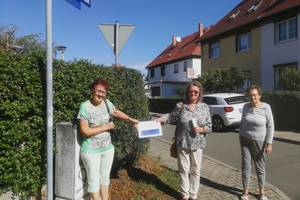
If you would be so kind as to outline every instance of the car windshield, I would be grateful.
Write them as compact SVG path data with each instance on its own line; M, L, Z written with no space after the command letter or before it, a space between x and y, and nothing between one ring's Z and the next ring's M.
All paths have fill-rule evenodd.
M245 96L233 96L235 97L224 98L224 99L229 105L242 103L249 102L248 98Z

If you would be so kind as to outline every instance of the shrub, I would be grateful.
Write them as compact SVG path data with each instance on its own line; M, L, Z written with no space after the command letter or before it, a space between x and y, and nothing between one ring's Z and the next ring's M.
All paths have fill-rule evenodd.
M300 92L298 91L277 91L273 92L267 92L263 93L262 98L262 100L270 104L273 114L274 118L275 128L278 130L286 130L299 132L300 130L299 118L298 116L300 112Z
M135 70L126 68L106 67L92 64L86 60L73 61L75 62L64 63L58 62L58 65L56 66L54 79L55 97L54 109L55 111L55 122L64 121L69 121L75 118L79 110L80 103L86 100L90 97L90 86L94 79L99 78L107 80L110 85L108 96L108 99L113 102L117 108L138 119L146 120L150 118L147 103L147 99L144 92L142 76L140 73ZM117 168L129 164L135 159L136 154L141 153L146 151L145 141L137 139L137 134L133 127L129 123L119 120L115 120L116 125L115 132L118 137L114 142L116 154L115 155L115 166Z
M175 108L176 104L176 103L184 101L184 97L179 97L177 98L150 98L148 99L149 105L149 111L156 113L168 113L172 111Z
M45 101L38 62L37 58L20 55L20 56L11 55L4 53L0 53L0 143L0 187L2 192L10 190L21 198L25 198L31 195L37 195L40 190L42 183L45 179L45 158L43 153L45 144L44 135L45 130L44 121L44 105Z
M251 78L246 75L248 74L239 71L235 68L231 68L229 69L221 69L209 70L204 72L201 77L197 78L196 80L201 82L207 92L229 92L238 91L241 87L243 84L244 80Z
M284 70L280 77L280 85L283 90L291 90L300 91L300 70L294 69L295 68L291 68Z
M10 54L1 52L0 57L0 168L0 193L7 191L11 191L22 199L27 199L30 195L38 196L42 185L45 181L46 177L46 157L45 150L46 136L45 129L46 117L45 113L46 109L45 70L44 58L37 55L39 54ZM92 64L86 60L75 61L66 63L60 62L54 62L53 84L54 88L54 123L61 121L70 121L76 117L78 112L80 103L86 100L90 97L90 85L95 78L101 78L107 80L111 86L109 93L109 99L121 110L138 119L149 119L148 113L147 100L144 94L143 82L141 74L135 70L124 68L113 68ZM135 159L136 154L144 152L146 148L145 140L137 140L136 131L132 126L125 122L116 120L116 132L119 136L115 142L116 152L115 160L118 166L129 164Z

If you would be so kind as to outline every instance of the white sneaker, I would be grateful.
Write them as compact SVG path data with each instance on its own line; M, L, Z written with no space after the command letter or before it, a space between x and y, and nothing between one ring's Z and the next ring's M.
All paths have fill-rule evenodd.
M267 196L263 195L261 195L259 199L262 200L268 200Z

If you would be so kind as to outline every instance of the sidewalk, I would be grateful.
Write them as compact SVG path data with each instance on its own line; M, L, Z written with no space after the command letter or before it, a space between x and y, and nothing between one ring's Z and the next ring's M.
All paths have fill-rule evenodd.
M202 163L201 176L201 184L199 193L198 200L238 200L242 192L241 178L241 174L240 170L232 167L214 159L204 155ZM176 159L170 157L169 152L170 147L170 143L165 141L158 138L151 138L150 142L150 146L148 156L157 161L161 164L174 170L177 170L177 163ZM290 200L290 198L288 197L276 187L267 182L266 187L266 194L270 200ZM258 198L256 196L258 189L256 178L253 175L251 178L250 194L249 199L254 200ZM291 138L284 138L288 134L285 132L276 134L276 138L287 139L293 141ZM295 141L300 143L300 134L294 136L298 139Z

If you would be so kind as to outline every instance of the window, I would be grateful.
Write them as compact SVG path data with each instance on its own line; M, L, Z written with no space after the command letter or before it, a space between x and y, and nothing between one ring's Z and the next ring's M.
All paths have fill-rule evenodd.
M262 0L261 1L254 4L249 8L247 12L248 14L253 12L258 9L258 7L264 2Z
M150 71L150 77L153 78L155 77L155 71L156 70L152 69Z
M235 97L224 98L224 99L228 105L238 104L242 103L249 102L249 99L245 96L233 96Z
M238 12L233 12L231 16L230 14L230 18L229 16L228 21L235 19L239 14L240 12L240 10L236 11Z
M179 71L178 64L174 64L174 73L178 73Z
M162 66L161 69L161 76L165 76L165 66Z
M160 96L160 87L159 86L157 87L151 87L151 95L152 97L156 96Z
M217 42L210 45L210 58L215 58L220 57L220 44L221 43Z
M246 34L241 34L237 36L237 52L240 52L249 50L250 46L250 33L244 33Z
M183 65L184 65L183 71L186 72L187 71L187 67L188 63L187 61L184 61Z
M208 105L217 105L217 99L214 97L204 97L203 96L202 101Z
M275 29L276 31L276 42L280 42L287 41L292 39L296 39L297 37L297 18L295 17L296 18L292 18L278 22L277 21Z
M281 84L280 82L281 76L285 70L290 69L297 69L297 62L295 62L293 63L282 64L278 65L274 65L274 89L281 89Z

